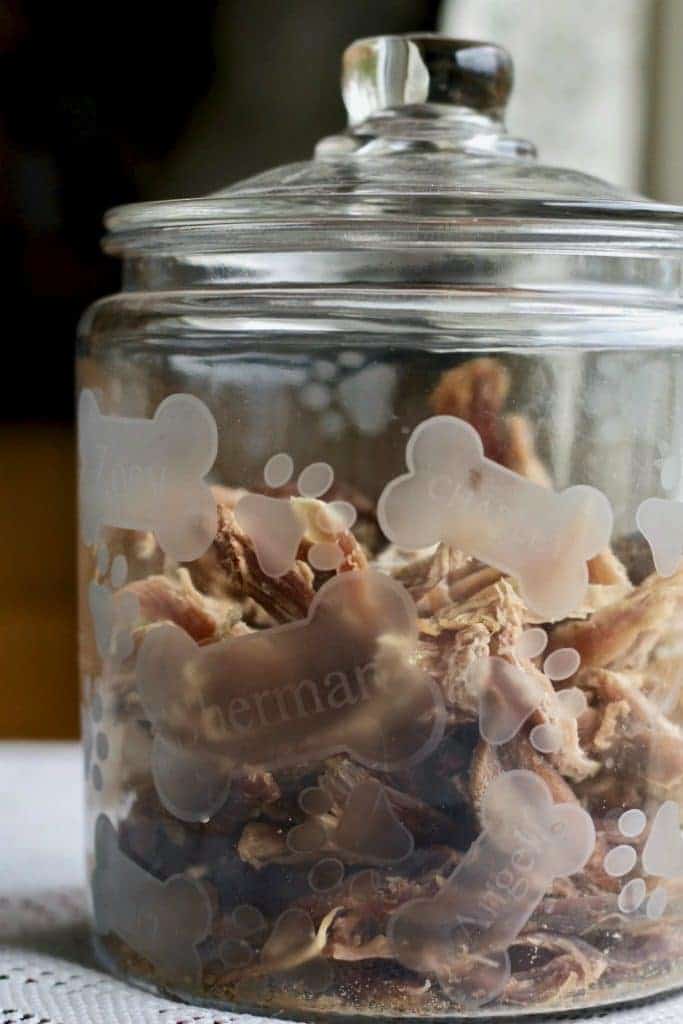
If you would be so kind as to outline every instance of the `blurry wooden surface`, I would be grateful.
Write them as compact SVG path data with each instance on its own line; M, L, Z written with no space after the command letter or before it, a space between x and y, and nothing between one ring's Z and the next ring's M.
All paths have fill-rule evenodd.
M0 503L0 670L4 697L0 702L0 737L75 737L78 731L78 691L76 669L75 572L75 452L72 432L66 427L24 424L0 427L1 498Z

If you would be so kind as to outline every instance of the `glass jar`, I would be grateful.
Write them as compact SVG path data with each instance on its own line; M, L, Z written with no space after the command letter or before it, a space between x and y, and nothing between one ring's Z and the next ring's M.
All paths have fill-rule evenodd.
M361 40L344 55L343 88L350 121L347 133L320 142L314 161L277 169L206 198L125 207L109 213L106 249L123 257L124 291L91 307L81 323L79 349L81 660L90 840L89 861L97 950L103 963L133 981L197 1002L267 1012L456 1018L582 1008L641 998L683 982L682 696L683 508L681 498L681 210L633 196L582 174L539 165L532 144L508 137L501 118L511 83L510 58L492 45L416 36Z

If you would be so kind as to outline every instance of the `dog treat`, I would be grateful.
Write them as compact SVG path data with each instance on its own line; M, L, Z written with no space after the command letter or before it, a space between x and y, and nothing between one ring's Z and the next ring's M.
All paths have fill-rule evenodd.
M471 359L442 374L426 415L407 439L405 474L377 482L378 505L338 480L326 461L300 465L275 447L253 491L237 479L209 487L205 479L220 448L210 410L185 394L164 399L151 420L103 415L93 391L81 394L82 507L89 579L84 722L94 841L91 871L98 949L127 974L182 996L253 1010L429 1017L563 1010L619 1000L665 988L683 969L682 698L683 549L663 499L641 504L637 533L612 538L612 509L601 491L583 484L557 492L536 450L529 422L505 410L511 378L502 360Z

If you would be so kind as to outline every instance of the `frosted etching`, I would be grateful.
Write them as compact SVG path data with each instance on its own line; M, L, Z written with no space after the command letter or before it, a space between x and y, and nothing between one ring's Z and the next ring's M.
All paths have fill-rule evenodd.
M413 765L428 756L443 735L445 713L441 691L414 659L418 623L415 606L399 583L373 570L344 573L328 581L315 596L307 619L200 647L181 628L169 623L152 628L145 637L136 660L139 691L155 732L155 778L160 796L172 812L192 820L209 816L226 779L250 765L271 768L300 763L345 750L366 766L386 770Z
M198 985L201 978L201 963L196 947L208 934L211 922L211 911L206 893L197 883L185 877L175 876L163 882L149 874L120 850L116 830L105 814L97 818L95 836L95 868L92 881L95 927L100 934L114 933L140 955L152 963L168 983Z
M127 591L117 592L127 579L127 562L125 556L117 555L113 560L109 571L110 583L105 582L101 579L91 579L88 588L88 604L92 619L98 653L103 660L111 659L114 664L118 664L126 660L134 650L133 629L139 615L139 602L135 595ZM98 552L97 564L98 574L104 577L109 567L109 555L106 545L102 545Z
M320 571L334 571L345 557L336 540L339 535L352 527L356 518L356 509L348 502L339 500L326 503L321 507L313 523L307 519L306 504L284 498L277 498L257 493L247 493L238 500L234 512L237 523L253 542L259 566L266 575L277 579L294 569L299 546L308 529L313 531L313 542L308 553L309 565ZM316 499L325 494L334 483L334 472L327 463L320 462L307 465L298 476L297 491L300 498ZM269 460L264 470L264 479L269 486L276 486L271 482L277 479L277 486L283 486L289 482L294 468L293 460L285 453L278 453Z
M203 555L214 538L217 522L216 503L204 478L211 469L217 455L217 428L211 412L198 398L183 394L170 395L160 404L152 420L102 415L93 391L83 390L79 402L79 427L81 530L86 544L97 542L103 525L131 529L153 531L162 549L176 561L191 561Z
M648 876L669 881L683 877L683 838L680 827L679 807L675 801L665 801L655 812L640 858L640 871ZM631 877L621 888L618 899L618 906L622 913L632 915L641 909L650 920L655 921L663 916L668 906L669 894L663 886L659 885L649 892L644 877ZM607 851L602 863L607 875L619 879L631 874L638 865L638 850L628 843L620 843ZM638 838L645 833L648 826L648 816L638 808L631 808L620 814L617 824L618 831L624 839L630 840Z
M386 537L403 549L416 550L444 541L519 579L523 599L534 612L548 619L566 616L581 604L589 582L586 562L607 546L611 534L612 514L608 500L600 491L588 486L574 486L558 494L486 458L480 437L470 424L453 416L435 416L414 429L406 449L408 472L387 484L378 503L378 519Z
M414 848L413 836L397 816L382 784L377 779L369 779L355 784L339 818L331 815L324 803L326 795L322 790L312 787L302 793L299 804L309 816L305 822L294 827L287 833L287 846L293 853L340 852L353 861L377 864L399 863L409 857Z
M388 932L396 958L407 968L435 973L443 989L459 1005L470 1008L485 1005L502 992L511 974L508 950L554 880L580 871L591 857L597 837L591 817L576 804L554 802L546 783L536 774L522 769L503 773L488 786L482 809L483 831L441 889L437 898L414 900L397 911L390 920ZM482 950L482 969L472 976L470 986L460 976L452 987L449 983L449 964L457 964L457 952L474 957Z
M534 669L529 671L499 656L479 657L470 667L466 676L468 690L479 698L479 733L490 745L497 746L507 743L514 738L530 716L542 706L550 683L567 679L577 671L581 661L579 653L574 648L560 648L544 659L542 674ZM555 753L559 751L562 741L562 730L557 724L543 723L534 727L530 733L531 744L541 753ZM548 642L546 631L536 627L522 633L514 648L515 655L524 659L541 656ZM558 709L564 718L577 718L587 709L586 697L575 686L557 693Z
M643 867L648 874L670 879L683 875L683 839L680 826L680 814L678 804L673 801L667 801L661 805L656 814L642 856Z
M649 544L657 573L661 576L666 577L673 575L679 567L683 558L683 503L672 499L649 498L641 503L638 509L636 519L638 527Z

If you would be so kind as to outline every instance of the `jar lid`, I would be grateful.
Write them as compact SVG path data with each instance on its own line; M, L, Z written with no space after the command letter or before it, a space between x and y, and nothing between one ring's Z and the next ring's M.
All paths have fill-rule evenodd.
M494 258L512 253L601 256L605 259L670 254L678 262L683 236L683 208L652 201L585 174L538 163L533 144L507 135L504 124L505 105L512 87L512 63L505 49L492 44L425 34L371 38L354 42L343 55L342 89L349 120L346 132L319 141L312 161L278 167L205 197L123 206L108 213L106 250L133 258L146 254L235 254L223 282L389 283L406 278L407 267L414 282L445 283L458 279L457 255L477 251ZM593 285L615 278L612 269L595 275ZM567 277L567 266L554 270L558 280Z

